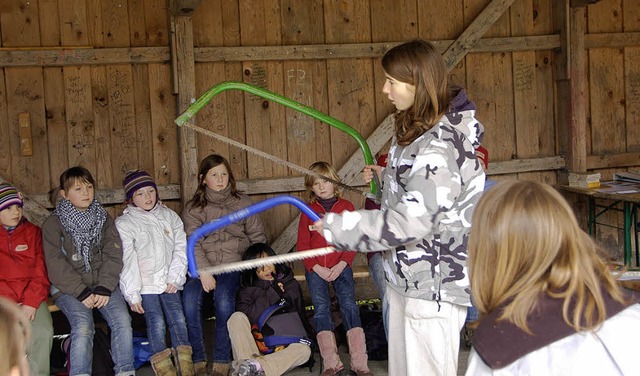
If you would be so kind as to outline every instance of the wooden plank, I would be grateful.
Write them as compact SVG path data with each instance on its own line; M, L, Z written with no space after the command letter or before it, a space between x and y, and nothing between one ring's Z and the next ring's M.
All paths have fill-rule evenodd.
M626 147L628 151L640 151L640 120L640 46L638 47L630 47L624 49L624 65L625 69L624 74L625 89L626 129ZM623 21L624 23L623 27L625 32L634 31L640 31L640 17L624 17ZM623 14L634 15L640 14L640 2L636 1L625 1L623 4ZM640 34L637 39L640 40Z
M5 82L5 69L2 69L0 76L0 174L7 177L12 176L11 159L12 152L11 143L11 135L8 117L7 92Z
M147 15L145 5L146 5L144 0L128 0L128 29L130 44L130 46L134 47L147 46L147 41L146 19Z
M618 153L610 154L592 155L587 157L587 169L619 168L624 167L640 166L640 152L632 152L628 153Z
M111 48L97 49L94 41L90 46L84 45L77 49L62 47L55 48L47 47L43 49L35 47L25 50L13 48L9 49L0 49L0 67L25 66L60 66L83 65L167 63L170 59L170 51L168 47L155 47ZM194 49L196 62L226 62L286 60L323 60L373 58L378 58L399 42L382 42L378 43L329 44L321 45L281 46L209 47L199 47ZM480 39L468 53L492 52L496 53L518 51L547 50L560 47L560 35L542 35L538 36L491 38ZM632 47L640 45L640 32L627 32L623 33L602 33L585 35L585 48L618 47ZM442 51L454 40L433 40L434 44Z
M92 171L96 171L96 134L92 108L91 83L91 67L65 67L63 71L65 95L65 108L67 128L68 151L68 166L82 165Z
M13 68L5 70L6 90L8 94L7 99L7 114L11 140L10 144L12 173L11 179L25 191L31 192L49 184L49 170L44 167L49 165L48 156L44 94L44 89L42 68ZM21 151L19 116L24 113L29 114L30 120L33 155L22 156Z
M177 112L180 113L186 109L190 104L192 98L195 98L195 69L193 55L193 26L190 17L177 17L172 20L175 30L175 43L172 48L176 57L178 76L172 78L177 82L178 90L178 103ZM180 157L181 179L183 186L182 196L183 202L187 202L191 197L197 186L197 168L198 164L196 139L194 131L184 128L180 128L180 146L179 151ZM190 122L196 125L196 121L192 119Z
M110 124L109 105L109 93L107 73L107 68L103 66L101 67L89 67L91 76L91 92L93 96L93 117L95 132L95 151L97 161L111 161L111 154L112 132ZM114 174L112 163L97 163L94 170L91 170L97 183L97 186L103 188L112 186L113 176L120 176L120 173Z
M288 108L284 111L286 115L286 134L282 136L281 144L284 147L277 156L303 167L307 167L319 160L326 160L331 157L327 152L331 149L328 129L319 122L308 116ZM285 0L281 5L283 36L282 44L293 45L320 43L324 41L324 31L323 24L314 21L323 17L322 1L314 0L303 5L297 1ZM284 84L283 95L305 105L315 108L316 89L325 95L319 99L326 104L326 81L320 87L313 84L319 80L313 74L317 72L326 80L326 73L315 69L316 63L302 60L285 61L283 68L284 76L280 79ZM323 150L321 145L330 146ZM303 189L303 184L298 190Z
M155 46L160 47L169 45L169 37L170 37L168 21L168 1L144 1L145 26L146 32L146 46Z
M133 85L131 87L133 98L133 125L135 129L137 162L132 168L142 168L149 171L153 171L155 149L149 145L153 140L153 132L152 128L154 124L161 125L152 121L152 116L150 104L151 90L151 85L157 84L150 81L149 73L149 65L134 65L130 67L132 77L131 81ZM163 119L168 120L168 124L171 124L173 119ZM159 76L154 78L160 79Z
M443 55L448 68L451 69L471 50L471 48L499 18L513 4L514 0L492 0L484 9L480 14L450 46Z
M538 94L538 98L536 110L539 123L539 156L552 156L557 155L555 108L555 97L547 93L553 93L555 88L553 61L553 51L547 50L533 52L536 77L536 90ZM553 0L533 0L533 32L536 34L554 32L553 22L552 5Z
M626 132L625 125L625 110L623 57L621 49L598 48L589 50L589 83L591 111L591 125L593 154L599 153L624 152ZM617 0L598 4L589 7L588 28L589 32L622 32L622 15L621 0Z
M38 2L32 2L28 4L24 4L18 1L12 1L10 6L7 4L5 11L0 13L0 23L2 43L2 47L25 47L40 46L39 14L38 7Z
M156 182L163 185L181 182L181 176L178 152L179 148L178 131L173 121L176 113L176 104L171 92L171 84L170 80L171 68L165 64L153 64L148 66L151 122L152 126L150 139L145 142L152 145L153 151L153 158L151 166Z
M570 43L569 32L571 25L570 21L569 0L553 1L553 22L554 30L560 32L561 47L554 51L554 78L556 82L557 123L556 139L557 147L557 153L561 155L568 155L568 144L571 119L571 95L569 82L570 72ZM565 180L562 184L568 184Z
M476 117L483 123L485 130L485 134L482 145L489 150L491 166L495 160L510 160L517 157L513 154L516 149L515 110L513 88L513 62L511 53L474 53L465 56L465 77L451 80L457 83L464 82L470 99L476 104ZM486 38L501 38L511 36L510 12L506 12L486 33ZM470 24L484 8L486 4L486 0L465 0L464 5L464 24ZM452 70L451 75L456 74L456 70Z
M558 170L565 167L565 159L559 156L550 157L534 158L495 162L490 163L489 169L487 174L491 176L495 175L514 174L514 173L523 174L531 172L554 170Z
M367 59L355 60L332 60L327 62L329 114L349 125L361 134L366 136L375 129L375 102L372 83L370 78L373 67L371 60ZM326 43L361 43L370 42L371 34L370 11L365 2L342 3L331 2L325 5ZM330 161L335 167L342 166L357 149L357 144L344 132L331 128L332 156Z
M82 0L59 0L60 30L60 38L62 46L85 46L89 45L89 35L88 31L89 27L87 8L86 2ZM66 54L63 51L57 51L62 57ZM40 64L44 66L49 64ZM49 15L44 17L50 17Z
M571 7L585 7L589 5L595 4L601 1L602 0L571 0L570 3Z
M569 37L569 47L568 58L571 63L569 67L569 101L570 106L568 111L571 122L569 126L567 167L570 172L586 172L586 162L587 148L585 135L587 135L585 79L586 75L586 52L584 46L584 37L586 30L586 25L585 12L584 8L576 8L570 10L569 19L570 28Z

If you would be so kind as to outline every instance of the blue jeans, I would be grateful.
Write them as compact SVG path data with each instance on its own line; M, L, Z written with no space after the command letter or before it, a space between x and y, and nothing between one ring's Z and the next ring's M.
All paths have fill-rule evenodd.
M229 363L232 359L231 344L227 327L227 321L235 311L236 293L238 289L240 277L240 272L222 274L216 277L216 287L213 294L216 323L216 342L212 360L215 363ZM183 293L183 304L189 337L193 352L192 358L194 363L197 362L206 361L206 355L204 347L202 313L203 291L200 279L189 279L185 286Z
M154 354L162 351L167 348L166 341L166 328L168 325L171 338L171 343L174 348L181 345L189 346L186 322L181 301L180 292L175 293L147 294L142 294L142 305L145 312L144 315L147 327L147 334L151 349Z
M306 279L314 308L314 314L313 318L316 331L319 332L327 330L331 331L335 328L331 314L331 301L329 291L329 283L323 279L314 272L305 271ZM355 327L361 327L361 323L359 313L359 308L355 301L354 282L352 268L346 267L337 279L332 282L339 305L343 320L343 325L346 332Z
M93 339L95 328L93 318L93 310L86 307L74 295L62 294L54 301L67 318L71 326L70 365L70 375L90 375L92 371ZM118 288L113 292L106 306L98 310L107 322L111 332L111 353L114 364L114 371L117 376L130 375L135 375L131 321L126 303Z
M378 252L373 255L369 261L369 271L375 285L379 292L382 307L381 308L383 316L383 321L385 332L386 337L388 338L388 303L385 299L386 283L386 277L383 265L383 258L382 253Z

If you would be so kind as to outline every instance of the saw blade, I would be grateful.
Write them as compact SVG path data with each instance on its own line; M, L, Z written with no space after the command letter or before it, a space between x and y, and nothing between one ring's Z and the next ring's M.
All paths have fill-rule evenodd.
M263 266L289 262L300 260L308 258L321 256L336 252L335 248L331 247L325 247L323 248L312 249L304 251L300 251L267 257L235 262L227 263L215 266L198 269L199 275L206 274L215 275L251 269Z
M321 179L332 183L345 189L364 195L367 194L360 189L356 188L335 180L329 178L318 173L295 164L267 153L244 144L203 128L187 122L183 126L216 139L223 142L276 163L276 164L283 165L295 171Z

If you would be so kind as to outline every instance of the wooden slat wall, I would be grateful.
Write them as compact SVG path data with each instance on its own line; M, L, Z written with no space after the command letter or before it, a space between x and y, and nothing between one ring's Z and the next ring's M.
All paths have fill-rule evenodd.
M132 168L148 169L162 186L181 185L179 133L173 122L177 109L169 52L170 14L166 0L34 0L13 2L0 8L1 49L19 49L16 60L37 56L53 65L0 66L0 176L39 198L58 182L58 175L70 165L81 164L91 169L101 189L119 189L123 173ZM196 95L200 95L216 83L229 80L249 82L286 96L338 118L368 137L394 108L381 91L384 78L379 57L390 45L417 37L438 41L443 52L492 1L488 0L365 0L343 1L303 0L201 0L192 17L194 47L202 52L195 65ZM501 38L466 56L451 70L450 81L465 87L486 130L484 144L489 150L492 163L497 162L495 179L520 178L556 183L556 170L562 166L559 142L566 128L557 126L553 50L559 46L551 10L555 0L516 0L482 38ZM636 41L640 27L640 3L633 0L603 0L587 7L588 75L588 166L597 167L605 179L622 166L634 167L640 147L640 43ZM213 99L197 116L198 125L307 168L313 161L328 160L339 169L358 149L357 144L341 131L287 108L238 91L228 91ZM228 157L238 180L295 177L299 174L202 135L197 135L197 160L216 152ZM315 57L324 54L329 58L310 59L289 49L278 60L257 51L250 60L234 56L251 56L251 49L233 53L235 47L323 46L340 46L340 58L331 58L330 52L314 51ZM282 206L264 215L270 241L274 239L299 214L297 209ZM34 155L21 156L17 115L29 112ZM251 184L254 201L280 194L279 188L262 190ZM535 42L531 39L512 40L516 37L542 37L528 48L513 47ZM524 172L512 166L547 165ZM110 51L107 58L92 59L96 51ZM183 203L172 196L171 207L179 211ZM116 216L123 205L115 203L109 211ZM362 196L348 194L348 198L361 205ZM81 57L85 63L59 65ZM34 49L47 48L46 59ZM214 62L206 56L227 56ZM301 197L301 185L292 193ZM362 46L346 51L346 45Z

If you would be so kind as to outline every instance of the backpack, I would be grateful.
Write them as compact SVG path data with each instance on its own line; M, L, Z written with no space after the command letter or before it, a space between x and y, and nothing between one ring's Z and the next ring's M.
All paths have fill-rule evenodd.
M267 307L258 319L258 323L253 325L252 332L262 354L268 354L281 349L292 343L302 343L311 346L312 343L303 324L299 313L283 298L277 303Z
M367 305L360 306L360 313L361 325L363 329L365 337L368 359L376 361L388 359L388 344L385 332L382 311L375 306Z

